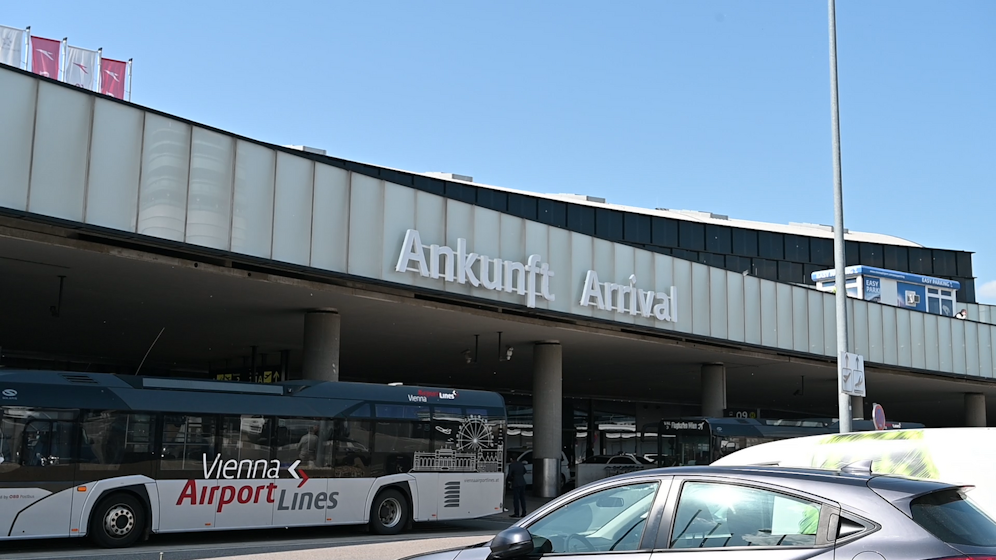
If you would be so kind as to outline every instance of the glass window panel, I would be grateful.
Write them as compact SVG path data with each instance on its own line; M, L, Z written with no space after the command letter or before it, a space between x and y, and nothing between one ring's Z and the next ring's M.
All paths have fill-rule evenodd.
M533 536L535 550L540 553L568 553L619 552L639 550L646 522L658 488L658 483L642 483L611 488L588 494L554 510L529 526L529 531Z
M909 270L908 252L907 247L883 246L884 264L884 268L892 270L905 271Z
M538 200L539 215L538 217L540 222L562 228L567 227L567 203L545 199Z
M752 230L737 229L735 227L732 231L732 252L737 255L752 257L757 256L758 246L758 241L757 232Z
M253 143L239 140L237 144L234 195L234 212L232 227L232 251L262 258L269 258L271 252L276 151Z
M437 179L417 175L413 177L413 183L414 187L420 190L434 194L443 196L445 192L445 182ZM481 194L494 191L482 190Z
M230 245L233 175L234 142L232 138L215 132L194 127L192 135L192 150L191 154L186 235L186 242L206 247L222 250L228 250Z
M732 247L731 228L723 226L711 224L705 225L706 241L706 250L713 253L729 254L733 252Z
M783 235L779 233L760 231L758 234L758 255L763 258L770 259L780 260L784 258L784 242Z
M684 221L679 221L679 239L680 247L684 249L698 251L704 250L705 246L705 229L703 224L699 223Z
M105 470L121 470L121 466L151 460L154 452L153 445L154 418L151 414L131 413L115 411L90 411L82 416L83 437L80 448L80 471Z
M190 470L203 471L203 458L211 458L216 456L216 418L212 416L188 416L166 415L163 424L163 448L160 469L165 470Z
M657 217L652 217L652 243L656 245L673 248L678 246L678 222L672 219Z
M0 465L0 474L7 474L26 466L47 467L75 463L74 442L76 411L36 409L17 407L4 407L0 424L0 458L4 458Z
M676 513L671 544L671 548L719 548L732 547L815 546L822 504L760 489L724 484L690 482L683 485Z
M380 476L408 472L414 467L414 452L432 452L431 437L431 426L429 422L404 421L379 421L375 423L374 444L374 450L370 472L372 476Z
M807 262L810 260L809 249L809 237L788 234L790 235L785 235L785 258L792 261L801 262Z
M777 262L771 260L754 258L756 259L751 259L754 270L753 274L758 277L773 280L777 280L778 274Z
M972 254L967 252L958 252L954 254L956 259L957 276L965 278L969 278L973 277L972 270Z
M175 241L184 240L191 128L189 125L150 113L146 113L143 147L141 181L139 200L138 233Z
M331 476L341 478L356 478L370 476L369 469L373 458L371 445L373 430L373 422L368 420L344 419L334 419L332 466Z
M951 251L939 250L931 250L933 262L932 268L934 274L947 277L957 275L957 269L955 253Z
M624 216L624 239L630 242L648 244L652 243L651 220L650 216L640 214L626 213Z
M242 415L244 416L226 416L221 419L221 451L222 461L233 459L237 461L251 461L248 465L256 476L248 476L244 478L262 478L261 470L265 470L271 455L273 421L262 416Z
M833 266L833 243L831 239L815 238L811 238L810 241L811 262L822 267Z
M846 266L854 266L860 264L860 248L859 243L850 241L845 242Z
M513 193L508 193L508 212L512 215L527 219L533 220L537 220L537 199L530 197Z
M28 211L44 215L81 222L83 218L84 192L89 146L92 97L75 89L39 81L38 102L28 204Z
M591 207L574 204L568 205L568 228L574 231L588 235L595 235L595 209Z
M131 232L136 228L144 113L134 108L108 100L97 98L95 102L86 209L85 223Z
M507 212L508 208L508 193L484 189L479 189L477 197L477 205L501 212Z
M909 253L909 271L915 274L932 274L932 260L930 250L920 248L912 247L908 249Z
M623 214L617 211L601 208L595 208L595 225L596 231L595 235L601 238L609 240L623 240Z
M380 418L428 420L430 416L430 408L427 406L401 405L387 404L375 404L376 416Z
M0 137L0 167L3 171L3 188L0 188L0 206L25 211L27 203L35 111L36 89L40 82L33 77L12 72L0 72L0 89L3 93L3 101L0 105L0 122L4 123L4 132Z
M311 237L314 165L310 160L279 152L277 158L272 259L303 265L310 264Z
M864 243L859 243L860 260L861 264L867 266L884 267L884 253L882 244Z

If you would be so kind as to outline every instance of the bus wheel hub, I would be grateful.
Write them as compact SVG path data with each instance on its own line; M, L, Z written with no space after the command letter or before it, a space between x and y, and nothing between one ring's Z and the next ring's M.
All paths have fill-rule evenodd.
M135 518L134 514L129 508L122 506L116 506L109 509L104 518L104 527L107 533L114 536L121 537L126 535L132 531L135 525Z

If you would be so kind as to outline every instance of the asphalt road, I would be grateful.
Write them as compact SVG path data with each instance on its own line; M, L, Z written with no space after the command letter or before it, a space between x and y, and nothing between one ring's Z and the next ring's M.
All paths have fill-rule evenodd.
M413 554L463 546L485 541L512 523L506 516L494 516L489 518L443 523L417 523L412 531L394 536L381 536L368 533L364 527L339 527L232 531L170 535L154 535L147 541L127 549L100 549L84 539L59 539L36 541L7 541L0 549L0 560L29 560L52 559L66 560L107 558L113 560L188 560L211 559L255 560L387 560L400 558Z

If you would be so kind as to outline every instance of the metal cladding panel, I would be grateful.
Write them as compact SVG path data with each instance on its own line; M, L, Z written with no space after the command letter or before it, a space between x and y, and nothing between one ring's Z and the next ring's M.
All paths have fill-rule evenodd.
M385 248L381 255L381 260L376 278L385 279L399 274L396 270L400 251L390 252L387 247L402 247L408 230L415 219L416 191L395 184L384 182L383 218L380 224L383 228L381 234ZM428 240L422 239L423 244L438 243L442 240ZM408 278L418 277L418 273L405 273ZM452 247L456 247L455 239Z
M710 267L699 263L691 263L691 290L692 302L691 315L692 323L692 334L710 336L710 320L711 316L710 305L710 278L709 273Z
M994 376L993 368L994 360L992 340L994 328L988 325L980 325L977 330L980 361L980 374L981 376L990 378Z
M827 294L821 295L823 307L824 326L824 339L825 355L832 356L837 356L836 312L836 308L833 296Z
M94 108L85 210L85 223L135 233L137 225L138 198L142 152L142 141L144 122L143 111L104 99L96 98Z
M743 274L729 272L727 275L727 303L728 315L727 320L728 336L729 340L740 342L745 342L745 311L744 290L745 278Z
M870 303L859 300L849 300L848 313L848 323L853 325L853 331L848 333L849 345L849 351L868 357L870 354L869 339L868 335L869 329L869 318L868 318ZM832 326L834 330L835 346L836 348L836 308L834 304L833 309L834 314Z
M878 305L868 305L868 337L869 341L868 354L865 356L868 361L883 363L884 359L883 334L883 319L882 315L884 306Z
M614 251L614 260L611 277L606 280L623 286L630 286L630 276L635 273L635 248L617 244ZM630 303L630 294L615 293L613 299L613 309L621 312L614 312L613 318L616 322L635 323L635 317L629 313Z
M993 322L993 314L991 313L992 307L987 305L979 305L973 304L971 305L977 309L978 316L978 320L983 323L992 324Z
M989 331L989 343L992 351L991 358L991 369L983 371L983 376L986 377L996 378L996 328L989 327L991 328L985 329Z
M709 268L710 306L710 335L716 338L729 339L728 286L728 271L717 268Z
M603 271L599 278L600 282L612 281L609 277L614 274L614 244L604 240L596 238L592 240L592 260L593 264L592 269L598 271ZM601 319L613 320L615 313L608 308L615 302L605 301L605 310L593 309L593 317Z
M249 142L238 140L236 147L232 227L232 251L260 258L270 258L272 249L276 156L276 151Z
M966 359L965 368L966 375L980 376L979 337L979 330L980 326L976 323L968 321L961 321L964 326L965 355Z
M232 137L195 127L192 136L186 234L185 242L192 244L226 251L231 249L231 240L235 144Z
M967 369L966 348L966 325L965 321L952 319L945 317L939 318L940 326L947 322L951 332L952 364L952 371L955 373L965 373Z
M913 340L911 330L911 311L906 309L896 309L896 334L898 357L898 364L905 367L912 367L912 348Z
M567 271L573 270L573 253L571 245L573 233L567 230L552 227L548 229L549 239L549 255L544 258L548 260L554 255L558 255L563 265L560 272L553 271L553 276L549 279L550 291L554 296L554 301L546 302L549 309L566 313L570 313L572 309L572 279L578 278Z
M493 210L475 206L473 207L474 217L473 227L474 245L468 249L484 258L492 260L500 256L500 238L496 233L500 228L500 213ZM493 271L495 267L491 266L488 271ZM489 281L494 279L493 274ZM422 192L416 196L421 197Z
M778 331L777 286L774 282L759 280L760 284L761 302L761 345L769 347L778 347Z
M826 323L823 313L823 294L813 290L805 290L807 298L809 333L809 352L818 355L826 355L826 349L824 341L824 331L826 327Z
M39 82L36 119L27 211L78 222L83 222L85 194L85 185L92 111L94 98L82 92L45 82Z
M753 276L744 276L744 311L745 333L745 342L757 345L761 345L762 331L762 315L761 280Z
M142 164L137 233L179 242L183 240L185 235L191 131L190 125L146 112L143 136Z
M945 372L953 372L953 362L954 364L952 341L952 332L950 322L942 317L936 316L939 350L939 370Z
M594 241L592 237L571 231L570 236L570 279L571 288L567 293L575 314L592 317L598 309L594 306L579 306L584 290L585 276L588 270L594 270Z
M808 290L792 286L791 288L793 329L793 350L800 352L810 352L809 339L810 319L808 313Z
M925 367L929 370L939 370L940 366L940 345L938 325L938 316L929 314L923 314L924 328Z
M0 71L0 90L3 94L0 104L0 128L3 132L0 136L0 167L3 171L2 184L0 191L0 206L22 211L27 210L28 191L36 113L35 106L39 80L14 72Z
M446 237L446 198L422 192L416 192L416 198L414 228L420 233L423 245L440 245ZM444 282L439 279L426 278L417 274L409 273L406 277L410 285L442 290ZM500 250L499 234L500 230L500 215L496 214L493 227L490 232L495 248L493 252L487 253L478 250L478 254L487 254L493 258L498 257ZM362 216L351 215L351 221L357 219L368 219ZM359 174L350 173L355 180L363 180ZM395 247L395 256L399 255L399 247Z
M911 367L919 369L925 369L926 367L924 314L910 312Z
M654 277L654 282L653 287L655 292L668 293L671 287L675 287L676 297L679 302L683 300L687 295L681 293L677 287L675 272L675 264L676 260L672 257L655 253L653 255ZM656 325L665 330L675 330L676 326L674 322L655 323ZM680 304L679 307L679 325L682 318L680 314Z
M446 199L446 234L441 244L449 247L456 251L458 246L458 237L466 240L468 253L473 251L476 246L476 238L474 234L473 221L474 214L472 205L452 199ZM446 282L444 288L447 292L464 295L470 295L474 291L473 286L468 283L460 284L456 282ZM386 193L385 204L393 204L389 193ZM454 275L457 271L458 261L454 259ZM399 186L395 188L410 190L405 187ZM443 264L442 260L439 266L442 272ZM385 215L385 221L391 218ZM389 188L394 186L388 182Z
M310 263L313 196L314 164L309 160L278 151L276 165L272 259L279 261L306 266Z
M680 332L688 333L692 331L692 311L693 307L692 300L693 292L691 268L693 263L682 259L672 258L673 274L673 280L676 291L677 306L679 311L678 316L678 321L674 329ZM665 287L659 286L663 291Z
M881 310L882 314L882 337L883 357L884 363L894 364L898 363L897 321L896 313L899 309L888 306L882 306Z
M549 232L551 228L546 225L531 221L524 221L525 227L525 240L524 238L525 251L523 252L524 264L528 264L528 255L539 255L539 263L549 262L551 253L549 239ZM536 295L535 302L535 308L540 309L548 309L549 305L546 299L539 295L541 286L541 277L535 274L534 278ZM527 274L527 284L529 276Z
M635 254L634 273L636 277L636 283L637 289L650 290L657 291L657 285L655 271L655 254L649 251L641 250L635 250ZM644 317L640 312L640 305L637 301L637 311L638 313L635 317L635 323L642 326L651 327L655 327L658 323L652 314L648 317ZM551 231L556 231L556 228L551 228ZM663 326L666 322L659 322ZM667 288L663 291L667 292Z
M519 261L524 258L525 246L524 220L503 213L500 217L500 254L495 256L508 260ZM509 292L510 287L503 277L504 290L500 294L500 300L511 304L523 304L522 296L514 292ZM517 281L518 273L514 273L511 278L513 289Z
M783 349L793 350L793 309L792 286L785 284L776 284L776 314L777 324L776 331L777 342L776 347Z

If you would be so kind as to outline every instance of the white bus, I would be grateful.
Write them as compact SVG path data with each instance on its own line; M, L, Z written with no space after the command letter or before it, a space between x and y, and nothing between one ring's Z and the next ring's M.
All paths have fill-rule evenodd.
M414 522L484 517L502 511L505 410L502 396L491 392L339 382L293 382L262 384L58 372L0 370L0 540L87 536L104 547L125 547L153 533L369 523L374 532L393 535Z

